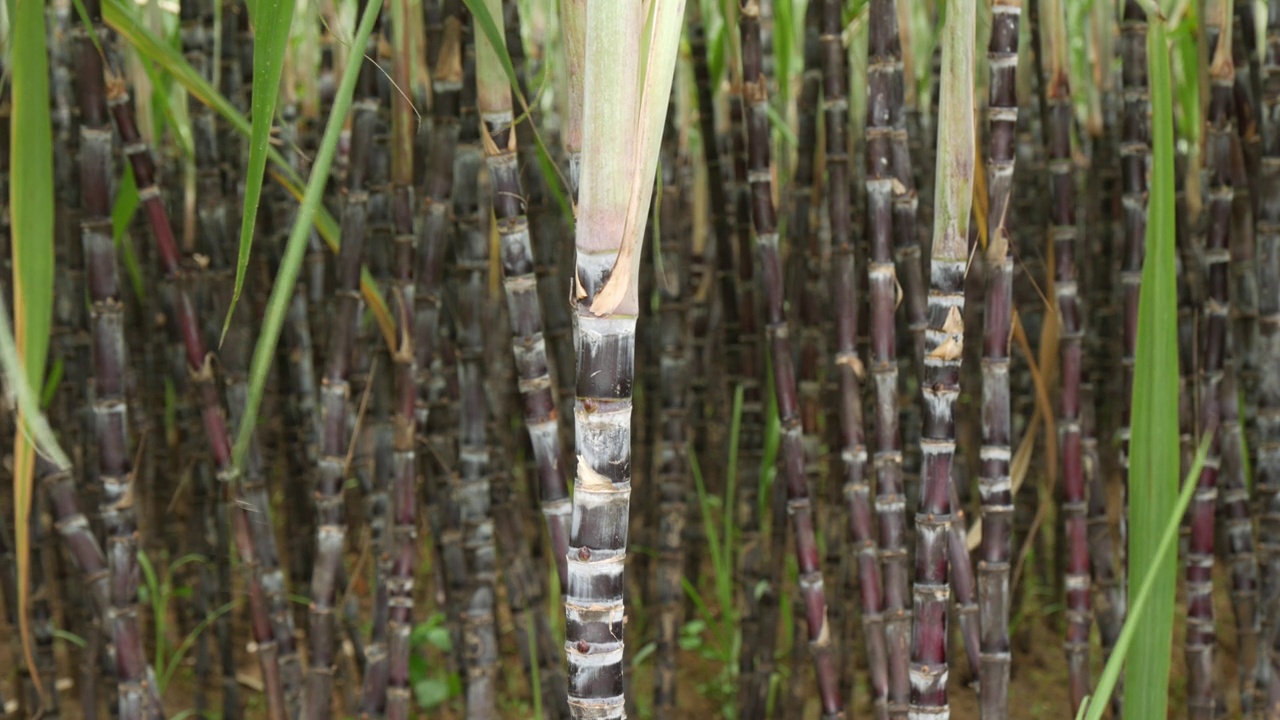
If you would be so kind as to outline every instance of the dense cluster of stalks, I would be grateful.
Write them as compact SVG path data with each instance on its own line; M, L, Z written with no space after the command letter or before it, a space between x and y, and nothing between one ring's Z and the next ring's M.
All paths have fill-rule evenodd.
M56 267L46 385L36 389L67 457L42 455L30 478L19 459L27 430L4 408L0 584L14 643L0 683L0 715L115 717L405 718L419 716L598 718L694 716L710 702L732 718L1002 718L1095 711L1133 717L1124 687L1098 668L1128 645L1122 632L1146 567L1124 567L1141 493L1128 491L1143 427L1140 311L1152 246L1177 250L1176 355L1156 359L1179 377L1177 465L1193 486L1179 544L1185 693L1173 698L1191 718L1280 716L1280 0L1191 0L1163 10L1148 0L738 0L375 0L297 5L285 48L265 46L266 4L224 0L50 0L45 17ZM18 19L0 13L0 285L15 312L26 312L10 203L21 194L11 119L21 110L8 38ZM1154 177L1153 99L1170 100L1176 124L1176 177ZM284 66L269 139L250 137L262 84L274 55ZM268 177L250 221L253 253L236 238L251 190L249 157L271 147ZM1160 179L1176 185L1176 239L1152 230L1163 202ZM1057 688L1020 684L1021 656L1050 665ZM1151 72L1168 36L1174 77ZM34 482L32 508L15 501Z

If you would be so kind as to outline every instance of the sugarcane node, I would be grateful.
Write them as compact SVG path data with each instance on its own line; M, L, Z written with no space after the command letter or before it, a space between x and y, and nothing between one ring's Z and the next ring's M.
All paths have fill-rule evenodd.
M591 556L591 550L585 546L578 549L578 559L584 562L589 560Z

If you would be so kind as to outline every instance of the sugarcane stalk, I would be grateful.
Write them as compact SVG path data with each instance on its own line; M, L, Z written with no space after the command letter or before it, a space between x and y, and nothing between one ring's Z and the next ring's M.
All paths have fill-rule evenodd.
M501 261L512 329L512 345L523 403L524 419L535 457L542 508L561 582L564 587L569 527L570 504L562 463L557 403L547 357L542 307L537 290L532 244L522 188L510 88L498 56L498 52L483 35L477 39L477 79L482 142L489 171L501 249ZM487 6L500 31L504 25L501 0L487 0Z
M545 240L562 237L567 231L567 218L551 204L548 177L541 172L527 171L527 178L523 180L528 217L533 238L544 238L543 242L533 243L534 267L544 324L543 333L551 352L547 357L559 414L557 425L560 433L563 463L572 457L572 430L564 419L572 417L574 360L572 340L571 321L567 304L563 302L566 243ZM527 99L530 95L528 77L537 75L538 69L533 58L526 58L518 4L512 0L504 0L505 37L508 53L516 70L520 91ZM537 137L532 121L516 123L517 145L520 162L525 169L538 167ZM534 555L541 556L541 542Z
M1187 635L1185 651L1189 674L1188 693L1188 718L1213 718L1216 710L1213 671L1216 636L1212 599L1217 486L1220 467L1222 408L1220 398L1227 344L1229 299L1228 279L1232 233L1233 178L1232 173L1232 137L1234 133L1233 91L1234 75L1231 59L1231 26L1228 4L1222 1L1210 16L1219 18L1220 27L1211 53L1209 102L1205 153L1209 195L1209 226L1204 253L1207 294L1204 299L1199 386L1200 395L1197 420L1200 431L1212 437L1206 462L1197 479L1197 488L1189 510L1191 536L1186 558L1187 604Z
M491 513L491 459L486 429L487 403L483 378L484 373L489 253L488 207L481 172L484 156L480 144L486 135L482 117L477 114L479 100L477 79L479 47L473 59L470 35L464 48L464 79L460 109L460 134L454 161L453 214L456 219L457 262L454 282L456 302L458 410L456 418L459 473L454 490L462 533L461 537L466 573L463 601L464 664L467 672L466 697L467 718L476 720L496 717L498 651L495 624L496 602L496 562L494 546L494 520Z
M392 439L392 483L389 494L390 540L387 551L390 567L387 586L389 612L388 629L387 687L385 691L385 716L390 720L407 720L411 714L410 657L410 638L413 627L415 572L417 568L417 473L415 412L417 403L417 369L414 342L416 298L415 257L413 162L413 118L410 100L402 93L392 92L392 119L390 212L394 235L393 266L395 304L400 340L392 357L395 384L391 425ZM411 59L407 34L408 3L400 0L397 46L399 54L394 65L397 84L402 88L409 84Z
M891 597L901 600L892 616L901 640L896 657L900 668L905 668L910 611L906 610L905 521L892 525L893 518L905 519L900 511L890 517L878 512L886 553L878 554L864 435L860 385L864 371L856 350L858 315L851 221L849 164L847 60L842 40L842 4L837 0L824 0L820 19L823 84L823 108L826 129L825 152L827 205L832 247L831 292L836 311L834 372L838 377L839 440L843 474L842 489L852 541L850 550L857 558L863 630L875 717L888 718L892 696L890 686L894 666L886 645L885 601ZM896 568L902 580L900 594L895 596L882 579L881 557L887 574ZM895 699L905 708L905 686L903 696ZM885 521L889 522L894 531L885 533Z
M414 348L416 356L418 396L415 409L416 431L428 451L421 454L428 479L429 524L432 528L444 582L437 592L444 597L454 647L448 658L454 670L461 666L461 603L466 581L466 569L461 546L461 528L455 494L456 423L451 419L457 396L457 377L452 346L452 321L446 309L444 276L447 251L453 231L451 212L455 170L454 156L459 136L459 115L464 76L463 60L464 6L457 0L443 2L441 35L432 69L432 116L428 153L429 161L424 168L419 245L415 277ZM443 464L443 472L436 470L437 460Z
M125 720L161 715L153 671L148 663L138 611L138 585L137 534L133 487L132 450L129 437L128 406L125 397L126 348L124 336L124 313L111 226L111 168L112 138L108 108L110 96L105 81L103 59L84 28L77 26L77 73L80 79L79 98L81 124L80 169L82 219L81 234L89 281L90 325L93 342L93 411L97 444L96 478L102 489L100 510L109 551L107 558L110 575L109 613L104 605L103 623L110 636L116 659L117 699L119 716ZM104 32L100 3L92 0L85 4L86 15L97 32Z
M992 28L988 51L990 77L988 107L989 132L986 273L982 370L982 446L980 450L979 492L981 501L982 543L979 551L978 584L981 637L979 677L981 716L987 720L1008 718L1011 651L1009 629L1010 608L1009 579L1012 548L1013 498L1010 475L1012 452L1012 425L1009 378L1013 299L1013 253L1010 211L1015 163L1015 136L1018 117L1017 79L1021 0L1002 0L992 5Z
M1082 436L1080 422L1080 390L1083 362L1082 341L1085 331L1085 316L1080 304L1077 262L1076 184L1071 149L1073 118L1069 80L1066 73L1065 14L1056 2L1043 2L1045 30L1042 37L1042 87L1046 110L1046 151L1049 168L1049 195L1052 200L1049 235L1054 255L1054 288L1059 325L1060 402L1058 428L1063 484L1063 509L1067 557L1064 572L1067 629L1065 642L1071 697L1071 712L1075 713L1089 691L1089 634L1092 621L1090 560L1088 551L1086 490L1082 461Z
M730 189L733 199L735 248L731 245L728 254L720 257L722 284L727 282L735 294L733 314L726 313L724 328L730 372L737 368L735 379L743 389L741 429L739 436L736 521L739 529L738 584L743 590L741 613L744 637L762 638L761 627L765 625L763 595L755 590L766 579L766 552L762 530L759 497L763 480L762 469L766 427L762 380L766 368L759 328L758 298L750 235L750 194L747 182L747 157L742 94L739 87L730 95L730 121L734 159ZM741 654L739 672L739 705L745 718L752 720L763 717L768 709L759 703L760 668L770 662L765 652L772 639L767 639Z
M669 99L684 8L681 0L653 4L648 22L640 4L594 3L586 18L582 168L576 234L576 270L570 302L576 318L574 339L578 357L575 412L577 462L565 602L570 717L609 720L625 717L623 588L631 485L631 440L632 390L635 380L635 325L639 310L639 272L661 131Z
M458 136L459 97L463 81L461 3L451 0L446 4L436 61L432 69L432 118L428 154L431 161L424 167L419 246L416 261L414 300L414 347L418 396L415 408L417 432L425 435L430 411L430 390L433 380L444 377L439 366L438 338L443 310L443 274L445 266L445 251L450 225L448 216L453 186L453 158Z
M1231 213L1230 268L1232 283L1229 291L1232 326L1228 333L1219 398L1220 436L1219 500L1226 543L1223 553L1231 573L1230 595L1238 640L1238 657L1242 670L1238 675L1242 714L1253 713L1260 622L1257 607L1259 577L1245 461L1243 428L1254 413L1251 390L1256 387L1257 367L1259 293L1255 249L1255 207L1250 186L1260 173L1257 124L1249 80L1241 75L1241 65L1248 71L1243 38L1238 37L1252 22L1236 7L1232 48L1233 62L1236 66L1235 94L1238 135L1231 138L1231 163L1233 194ZM1218 689L1220 701L1226 698Z
M232 464L225 414L216 386L213 368L214 353L207 352L202 332L190 297L183 283L184 273L179 263L179 252L160 193L155 183L156 171L146 145L140 138L123 80L113 72L108 77L106 92L108 105L135 177L143 207L151 223L161 269L174 289L172 320L182 337L187 367L202 406L202 419L224 498L245 499L238 485L238 473ZM253 630L267 697L269 718L285 718L285 706L276 640L271 623L249 517L248 502L235 502L232 523L235 543L247 569L249 602ZM252 509L270 527L270 505L260 505ZM117 648L118 664L122 661Z
M221 125L207 108L193 100L193 135L196 139L197 189L200 199L197 213L200 247L208 259L206 307L209 311L203 318L206 337L217 337L231 299L235 248L226 206L224 181L219 150L235 150L221 146L217 130ZM293 618L270 514L254 514L249 524L261 586L269 608L287 711L295 718L301 707L302 674L301 661L296 647ZM247 376L252 342L251 307L241 303L227 328L219 354L225 371L226 395L231 430L240 426L248 395ZM211 34L213 8L197 3L184 30L184 48L206 77L213 77L205 64L210 57L216 61ZM237 493L252 508L270 508L270 499L256 433Z
M1235 617L1240 671L1238 675L1242 716L1252 715L1255 694L1254 685L1259 626L1257 613L1258 577L1248 490L1245 484L1245 471L1240 404L1239 371L1233 358L1229 357L1224 366L1223 377L1219 390L1221 449L1221 483L1219 499L1227 546L1225 552L1232 580L1229 592Z
M1127 473L1133 379L1137 334L1137 318L1146 230L1148 173L1150 165L1150 103L1147 72L1147 20L1145 11L1137 0L1125 0L1119 48L1122 60L1121 83L1123 101L1120 150L1123 190L1124 239L1120 275L1123 297L1123 331L1122 335L1120 427L1118 431L1120 466ZM1126 505L1120 516L1120 536L1123 544L1127 534L1127 492Z
M660 714L676 713L679 682L677 670L680 631L683 624L684 591L681 582L684 565L684 527L688 511L685 504L689 492L687 415L689 407L689 335L686 323L687 249L693 234L680 220L686 208L681 202L679 133L677 123L677 106L674 100L669 103L662 148L660 197L655 234L659 249L654 269L659 300L658 334L660 378L657 389L659 421L655 452L657 459L654 480L658 486L660 508L656 542L658 553L656 599L659 614L654 683L654 712Z
M314 720L330 717L335 662L334 651L337 640L334 619L336 593L335 584L345 549L346 525L343 489L347 468L347 409L356 320L359 307L359 270L366 232L369 193L367 182L377 111L376 68L368 60L360 66L353 109L351 145L341 223L343 240L339 254L327 359L320 392L322 432L320 452L316 467L315 499L317 514L315 567L312 576L307 689L304 716Z
M1092 572L1093 604L1104 662L1110 659L1124 622L1125 600L1119 553L1113 541L1106 486L1123 478L1117 470L1119 453L1108 447L1104 453L1099 447L1099 436L1116 441L1118 385L1116 369L1122 344L1111 342L1117 331L1117 260L1124 231L1122 170L1119 155L1122 99L1113 87L1120 74L1114 71L1119 25L1113 9L1097 5L1090 19L1090 58L1097 89L1090 91L1091 110L1087 126L1093 151L1089 164L1099 181L1086 184L1088 232L1084 246L1090 261L1082 263L1086 291L1085 310L1093 320L1092 331L1084 340L1087 372L1082 373L1081 392L1082 469L1086 483L1088 536ZM1115 717L1123 715L1123 681L1119 678L1109 700Z
M914 205L909 218L894 200L898 195L908 195L914 203L914 181L906 146L906 128L901 99L903 90L902 59L895 0L874 0L869 6L866 126L866 213L871 252L868 272L870 307L871 371L875 392L873 408L875 443L874 461L882 557L885 565L884 606L887 613L890 697L895 713L904 713L909 691L907 653L910 616L906 611L908 588L902 455L899 422L897 342L895 322L898 283L893 256L895 238L904 241L915 232ZM899 257L906 279L914 272L919 284L919 250ZM908 305L908 323L915 332L918 318L911 310L916 308L914 300ZM906 225L896 229L897 220Z
M770 169L770 122L768 116L768 80L764 70L761 25L761 6L757 0L748 0L740 5L739 32L741 36L743 93L747 108L748 181L750 185L752 220L756 236L756 249L765 298L763 315L772 364L775 396L782 430L781 455L800 574L800 585L806 607L809 647L814 659L823 717L842 718L844 706L831 645L822 572L807 481L795 373L784 306L783 277Z
M942 68L938 128L934 222L930 267L929 322L925 335L923 370L924 417L921 438L922 466L921 506L916 518L917 538L913 605L914 619L911 647L911 718L949 717L947 691L948 535L952 512L950 496L955 448L954 406L958 393L964 334L964 280L968 257L968 230L975 159L973 93L975 7L971 2L949 6L942 38Z
M1260 639L1258 691L1265 694L1255 706L1260 712L1280 713L1280 656L1272 651L1280 612L1280 365L1269 362L1260 364L1257 390L1256 429L1256 499L1258 510L1258 557L1260 569L1260 607L1262 622ZM1270 0L1267 6L1266 43L1260 75L1262 88L1260 122L1262 152L1257 189L1256 237L1258 246L1259 326L1259 357L1274 357L1280 350L1280 1Z

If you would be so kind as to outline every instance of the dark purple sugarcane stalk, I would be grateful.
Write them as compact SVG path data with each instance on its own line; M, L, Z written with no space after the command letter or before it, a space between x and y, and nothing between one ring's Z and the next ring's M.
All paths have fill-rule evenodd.
M208 109L193 100L193 136L196 141L199 246L210 260L211 272L205 273L208 314L203 318L206 338L217 337L231 299L235 246L228 216L221 162L229 161L234 168L236 160L226 156L236 148L223 146L217 131L222 125ZM295 639L293 616L269 512L254 512L249 523L263 592L268 604L278 655L286 707L291 717L296 717L301 707L302 669ZM242 302L228 328L219 353L225 370L226 396L232 430L240 425L248 394L247 381L249 355L252 351L252 307ZM211 58L214 62L212 33L213 7L197 3L188 16L183 35L187 53L205 77L212 77L212 69L206 66ZM271 507L256 433L237 493L253 509Z
M762 460L765 435L765 405L761 380L766 368L759 328L758 298L750 235L750 192L747 182L747 153L742 92L740 88L730 95L730 121L734 162L729 190L733 198L735 248L720 257L721 281L733 283L735 293L733 314L726 313L724 324L727 359L731 373L744 390L739 434L736 521L739 533L738 584L742 591L742 636L760 638L763 624L761 597L754 591L766 577L766 551L761 525L759 498L762 481ZM754 649L741 654L739 672L739 706L744 717L750 720L762 719L768 708L759 705L759 669L771 661L764 657L770 641L764 638Z
M1280 363L1260 363L1257 391L1255 486L1259 511L1258 552L1261 575L1260 607L1262 619L1259 660L1259 694L1266 693L1257 706L1273 712L1280 700L1280 655L1271 652L1280 620ZM1259 356L1270 358L1280 352L1280 0L1268 0L1265 50L1261 71L1261 105L1260 122L1262 153L1257 189L1256 237L1258 250L1259 322Z
M656 231L660 261L654 268L659 301L658 334L659 349L658 422L655 475L660 505L656 543L658 554L656 591L658 634L654 676L654 712L664 717L676 713L678 684L677 663L680 630L683 625L684 592L681 581L684 568L684 527L687 515L686 498L689 491L687 414L689 409L689 333L686 321L687 253L693 234L681 219L690 209L681 202L679 133L677 123L677 105L674 98L669 105L662 147L660 201Z
M820 23L821 11L820 3L815 2L806 7L804 41L804 70L798 102L797 157L790 187L789 234L797 240L797 251L791 254L794 271L790 279L801 287L798 317L801 329L797 382L801 409L802 435L806 450L806 472L814 482L819 475L819 461L820 373L822 350L823 288L821 269L821 241L817 227L813 226L815 157L818 150L818 117L822 88Z
M414 121L410 99L402 93L392 92L392 107L390 212L393 232L393 291L400 341L392 356L394 379L393 414L391 419L392 449L391 485L389 492L390 539L387 549L391 569L386 580L388 600L387 657L387 686L385 692L385 717L389 720L407 720L411 716L410 655L410 638L413 627L415 572L417 568L417 474L416 440L417 370L414 344L415 316L415 256L413 158ZM398 50L394 65L396 83L401 87L409 85L411 57L406 44ZM407 2L403 4L403 18L408 16Z
M964 509L958 494L961 478L955 477L950 491L953 516L949 531L949 561L951 565L950 584L955 597L957 619L971 673L980 666L980 613L975 575L967 544L968 526ZM963 475L963 469L957 466L956 475Z
M1242 714L1251 715L1255 696L1255 672L1258 643L1258 569L1254 550L1253 525L1248 488L1245 484L1245 476L1238 371L1235 359L1229 357L1225 364L1219 395L1221 454L1219 503L1227 544L1225 553L1232 580L1229 591L1236 622L1239 664L1238 680L1240 687Z
M686 296L690 299L690 422L694 447L699 457L714 458L720 455L713 450L710 418L713 406L729 387L723 378L716 378L714 370L725 352L719 342L722 336L719 324L732 306L733 286L726 290L718 280L716 265L723 245L729 243L731 216L727 204L724 174L708 60L706 30L699 3L686 3L687 37L691 53L697 125L706 177L712 222L706 237L689 250ZM686 576L695 578L703 563L706 530L695 513L701 513L698 503L690 501L685 544ZM703 462L703 473L709 479L708 492L721 493L727 488L726 475L709 462Z
M1210 88L1205 151L1205 165L1208 175L1208 209L1209 225L1204 252L1206 287L1201 323L1198 425L1201 432L1211 434L1209 453L1197 480L1197 488L1189 509L1191 536L1186 558L1187 606L1187 634L1185 651L1188 668L1188 718L1214 718L1215 702L1213 670L1216 635L1212 597L1213 587L1214 541L1221 445L1221 391L1228 334L1229 283L1228 279L1232 230L1233 177L1232 172L1232 141L1234 133L1233 83L1234 77L1230 53L1231 24L1226 1L1219 3L1217 16L1221 25L1211 55Z
M283 692L289 717L297 717L302 706L302 666L295 638L293 611L288 595L270 514L264 509L272 506L256 432L251 442L239 493L251 513L249 522L262 591L268 604L270 620L277 647ZM230 425L233 430L241 425L248 395L248 362L252 349L250 306L246 303L238 306L220 352L225 369L227 403L230 410ZM219 309L225 311L223 304Z
M148 663L138 611L137 527L134 506L133 469L125 386L128 363L124 334L125 317L111 225L112 136L108 108L110 97L106 84L102 57L85 29L77 24L76 72L79 77L81 234L89 286L90 324L93 347L93 411L97 448L96 476L102 492L100 508L104 533L108 540L109 606L103 606L102 622L115 648L118 712L123 720L161 715L153 671ZM84 6L89 21L99 34L105 32L99 2L91 0Z
M306 477L317 462L321 432L315 365L315 358L309 299L317 282L323 287L323 255L318 273L310 266L304 278L298 282L286 315L285 342L280 345L279 356L289 383L286 405L290 425L288 463L290 475ZM308 483L292 482L285 486L286 515L284 520L291 529L287 542L290 580L294 587L309 585L314 531ZM285 100L281 115L282 153L293 168L302 175L306 174L305 161L297 145L296 104ZM287 236L297 212L297 202L281 191L273 205L273 225L277 232ZM295 625L305 617L306 607L294 606ZM318 235L313 232L312 243L319 244ZM285 244L283 238L279 238L280 248Z
M1258 336L1258 289L1255 252L1255 209L1250 186L1260 174L1257 125L1250 81L1241 74L1249 70L1240 34L1251 26L1252 13L1241 13L1237 5L1232 47L1235 76L1236 111L1238 136L1231 138L1231 167L1233 176L1232 225L1230 274L1234 276L1230 294L1233 327L1229 333L1218 402L1220 423L1219 509L1224 526L1225 556L1232 578L1229 592L1237 629L1240 691L1242 712L1252 714L1254 700L1260 624L1258 609L1258 564L1254 550L1253 521L1246 475L1243 428L1254 407L1250 390L1256 387ZM1217 696L1226 699L1220 689Z
M445 252L450 224L448 215L453 187L453 158L458 136L459 99L463 81L461 3L455 0L446 3L440 41L432 74L433 113L428 146L429 161L424 169L419 244L416 260L414 300L414 348L418 394L415 413L418 434L425 434L430 407L429 392L432 379L442 377L439 366L438 340L443 309L443 278L445 266Z
M898 0L879 0L870 7L868 45L868 85L878 71L887 76L880 80L887 86L888 96L883 99L881 125L888 125L893 182L890 189L892 197L892 233L896 271L895 281L899 284L913 351L911 362L919 377L924 350L927 321L927 286L924 275L927 263L922 256L917 229L918 196L903 103L906 82L915 83L915 78L903 78L903 52L900 40ZM871 107L869 94L867 133L868 149L871 143ZM867 175L871 178L871 166L867 165Z
M490 175L494 210L501 250L501 261L512 332L512 347L522 399L524 419L536 462L540 499L561 584L564 588L571 508L562 460L558 405L550 371L544 334L543 314L534 269L534 255L521 180L510 88L494 47L482 35L477 41L477 67L479 108L483 146ZM490 11L501 30L502 3L490 0Z
M933 238L930 266L929 323L925 336L923 391L924 408L921 438L921 504L916 520L917 534L910 675L912 716L949 715L947 695L947 616L949 603L948 536L952 513L951 492L955 447L955 401L958 396L964 337L964 281L969 251L968 230L975 165L973 88L975 7L970 2L949 6L942 38L942 68L938 124L938 148Z
M1147 14L1137 0L1124 0L1119 50L1121 55L1122 122L1120 153L1122 170L1124 237L1120 274L1122 290L1122 337L1119 445L1121 468L1127 473L1133 379L1136 346L1138 305L1145 244L1148 175L1150 163L1150 104L1147 71ZM1123 544L1127 535L1127 491L1126 504L1120 516L1120 536Z
M889 716L891 664L886 646L885 603L887 588L882 581L881 560L878 552L867 465L860 383L864 372L856 351L858 312L851 224L847 84L847 55L841 40L842 4L839 0L823 0L820 22L824 95L822 105L826 123L827 204L832 246L832 299L836 308L834 369L839 378L838 396L840 453L843 473L842 489L852 541L851 552L856 555L864 639L875 716L881 720ZM910 611L906 609L905 517L898 511L889 521L895 532L883 534L889 540L897 539L899 552L885 566L897 568L902 579L900 601L894 616L901 639L897 658L900 670L905 668ZM902 673L903 693L897 704L905 711L905 672ZM900 485L897 503L902 504ZM880 515L882 530L886 518Z
M875 442L874 464L876 473L880 542L885 565L884 605L887 615L890 697L895 713L904 711L909 690L907 652L910 615L906 610L908 589L902 449L899 422L897 341L895 323L898 283L894 261L895 238L899 243L901 269L909 282L914 272L917 289L920 283L920 252L901 254L901 250L915 242L915 200L913 171L908 153L902 103L903 86L901 49L895 0L873 0L869 8L866 149L867 226L871 252L868 267L870 307L871 373L875 389L873 409ZM915 300L908 301L908 321L919 344L923 327ZM917 344L916 357L923 356Z
M1252 3L1233 0L1232 66L1234 70L1233 93L1236 137L1233 151L1235 200L1233 204L1237 221L1231 246L1231 332L1233 339L1235 363L1240 387L1245 393L1242 418L1251 424L1254 413L1251 391L1256 384L1258 357L1258 295L1253 214L1257 206L1251 191L1260 171L1261 156L1258 114L1260 105L1253 78L1258 69L1252 48L1257 38Z
M812 2L806 9L804 31L804 69L798 110L797 157L791 185L789 235L796 239L795 248L790 254L788 282L799 290L798 310L793 313L800 330L797 371L801 426L805 457L805 470L810 488L824 488L825 498L818 505L819 526L826 540L824 573L830 577L839 577L845 547L847 517L843 510L843 485L839 482L822 483L823 457L821 422L824 411L821 401L822 371L828 357L825 345L826 285L822 262L823 250L822 224L815 225L815 161L819 151L818 122L823 80L821 32L821 2ZM828 608L837 668L845 669L851 650L845 646L846 630L845 603L832 603Z
M797 108L799 119L796 167L792 176L788 235L797 239L798 250L792 253L781 286L801 288L799 318L787 318L802 328L797 374L799 423L804 454L806 481L811 491L821 488L818 423L821 412L817 398L820 368L823 362L821 318L821 276L820 260L815 284L810 282L807 258L821 252L821 239L812 224L815 153L817 149L817 115L822 83L819 3L810 3L806 10L804 28L804 72ZM788 499L785 483L774 482L768 502L772 512L766 577L768 592L761 592L753 707L767 709L776 663L775 655L784 589ZM818 501L815 515L818 531L827 539L824 577L838 576L845 521L841 484L832 483L825 488L834 495L826 502ZM787 684L789 699L784 701L788 716L801 711L812 684L804 667L807 646L793 640L791 654L794 669ZM832 639L831 658L837 669L836 687L840 682L842 631L840 605L828 605L827 625ZM802 591L798 586L791 589L794 610L790 621L796 634L806 632L807 620ZM773 63L767 4L761 6L765 76L771 77ZM743 246L740 257L750 258L752 249Z
M451 213L455 169L454 156L459 134L459 115L464 76L463 56L464 10L460 0L447 0L443 5L441 40L432 72L433 114L423 185L422 218L418 225L420 236L416 270L414 351L417 356L417 383L416 430L429 450L421 455L428 480L429 514L444 582L437 591L449 614L449 627L454 644L448 660L456 670L462 662L461 610L467 575L462 549L461 519L457 511L456 484L456 424L451 417L457 402L457 378L452 340L452 322L444 303L446 254L452 231Z
M490 454L487 435L487 404L483 375L484 371L489 259L489 235L486 188L481 183L481 167L485 159L480 144L485 136L478 112L471 35L464 46L464 79L460 108L460 134L454 160L453 206L456 240L455 296L458 400L456 421L459 477L454 491L466 572L462 603L464 665L467 673L466 702L468 720L485 720L496 717L498 654L495 623L495 593L496 565L490 489Z
M387 639L390 613L388 585L392 562L388 534L390 521L389 490L392 480L392 435L391 420L394 388L398 374L389 349L375 338L375 325L358 316L349 383L355 394L369 398L362 424L355 426L351 469L362 487L372 574L369 632L364 654L359 705L364 718L381 719L385 711L388 670ZM379 285L394 296L398 284L392 278L394 259L394 231L389 206L390 154L390 98L394 93L384 73L394 68L390 22L381 23L377 54L373 56L383 70L378 71L378 101L372 148L365 183L368 193L364 255ZM348 413L355 423L359 413L349 404ZM382 13L389 18L391 11L384 6ZM408 87L407 79L398 87ZM404 151L411 158L412 148Z
M1127 468L1127 444L1129 440L1129 419L1136 331L1137 300L1145 245L1147 172L1150 164L1150 106L1147 71L1147 19L1145 11L1137 0L1125 0L1119 49L1121 57L1122 131L1120 150L1123 188L1124 249L1121 271L1124 301L1123 367L1121 449L1123 466Z
M334 620L337 579L345 550L346 523L343 487L346 478L348 446L347 420L354 337L360 305L359 289L361 258L364 250L369 194L367 184L377 113L376 69L371 61L360 64L353 107L350 159L347 171L341 226L342 243L338 258L328 353L320 391L322 434L316 470L315 498L317 514L315 567L312 572L308 674L304 717L317 720L330 717L337 637Z
M978 585L981 638L979 677L981 716L988 720L1008 718L1011 651L1009 631L1013 504L1010 470L1012 455L1012 431L1009 376L1013 299L1013 255L1010 210L1016 154L1018 44L1021 9L1020 0L1001 0L992 5L992 28L988 51L990 76L988 107L989 139L987 163L988 177L988 206L982 373L982 446L980 450L979 492L981 500L982 540L979 552Z
M1091 180L1083 190L1087 198L1087 234L1083 245L1089 261L1082 262L1086 313L1093 318L1092 331L1084 340L1087 371L1082 373L1081 392L1082 465L1088 497L1087 506L1088 540L1091 558L1093 603L1104 663L1110 658L1124 623L1125 599L1120 558L1113 539L1106 492L1111 482L1123 482L1123 476L1117 471L1119 454L1111 446L1115 442L1118 390L1116 366L1119 344L1112 341L1120 331L1117 325L1116 263L1123 231L1123 200L1122 173L1118 156L1121 99L1112 87L1119 75L1114 69L1118 25L1112 26L1114 9L1100 6L1090 20L1090 42L1098 59L1094 77L1100 79L1098 111L1091 114L1087 128L1093 151L1090 158ZM1118 682L1109 699L1114 717L1122 717L1123 681ZM1107 438L1105 451L1099 449L1099 437Z
M748 0L740 6L739 29L742 44L743 92L747 112L748 178L757 252L765 298L763 315L772 363L775 396L782 428L781 453L800 576L800 587L805 600L809 645L815 664L823 718L842 718L844 704L838 681L827 620L827 607L804 460L794 366L784 305L783 276L770 170L770 121L768 115L768 78L764 74L759 2Z
M174 287L172 319L183 339L188 369L201 402L203 422L224 496L244 500L237 486L237 473L231 461L231 449L224 412L215 382L212 353L208 352L192 301L184 285L177 244L155 180L155 168L147 147L140 137L122 79L113 72L107 77L107 101L136 180L143 208L152 226L159 262L166 278ZM269 717L286 717L276 641L270 619L248 515L247 503L236 502L233 515L235 544L248 570L248 590L251 619L266 691ZM270 505L252 508L269 525ZM117 647L118 665L125 663Z
M1059 5L1046 2L1042 90L1047 114L1046 149L1049 171L1049 194L1052 204L1049 233L1054 255L1054 289L1060 327L1059 354L1060 399L1058 427L1062 477L1066 549L1065 582L1066 598L1066 650L1073 715L1089 692L1089 635L1092 618L1086 492L1082 460L1082 436L1080 422L1080 388L1083 362L1082 339L1085 332L1085 318L1080 304L1077 262L1076 181L1071 153L1073 118L1070 87L1064 63L1066 47L1059 47L1057 26L1066 22Z

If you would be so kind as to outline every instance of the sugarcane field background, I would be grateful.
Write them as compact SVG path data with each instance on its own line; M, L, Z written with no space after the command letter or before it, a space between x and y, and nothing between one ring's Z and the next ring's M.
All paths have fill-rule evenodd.
M0 361L0 716L17 718L572 719L1280 718L1280 0L5 0L0 5Z

